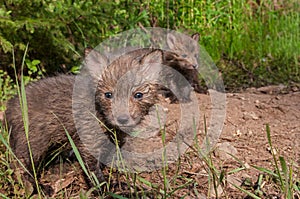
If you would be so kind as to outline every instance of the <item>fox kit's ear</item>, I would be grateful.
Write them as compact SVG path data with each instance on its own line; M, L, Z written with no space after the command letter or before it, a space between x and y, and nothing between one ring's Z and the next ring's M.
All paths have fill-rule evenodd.
M108 60L109 61L107 57L103 55L99 52L94 49L90 48L92 47L87 47L84 52L85 54L85 64L89 66L94 67L105 66L108 64Z
M191 37L192 39L198 42L200 37L200 34L198 33L194 33Z
M176 49L176 43L178 42L175 36L176 35L171 34L173 33L168 33L167 36L167 44L170 50L171 49Z
M141 64L152 63L163 63L163 51L159 49L156 49L151 52L145 55L141 60Z
M84 67L82 71L81 72L85 73L86 71L90 75L97 81L100 77L102 73L102 72L107 66L109 61L108 58L97 51L91 48L86 48L85 51Z
M161 64L163 63L163 51L158 49L156 49L151 52L143 57L140 63L144 66L138 68L137 70L138 70L137 74L139 73L142 75L137 75L138 77L142 77L141 83L142 82L155 82L159 79L161 70L162 70Z

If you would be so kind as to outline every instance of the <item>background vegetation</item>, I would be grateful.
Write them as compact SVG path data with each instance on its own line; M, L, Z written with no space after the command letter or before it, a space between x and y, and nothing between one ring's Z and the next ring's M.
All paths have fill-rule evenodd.
M16 65L20 66L26 45L29 45L24 74L34 78L42 74L37 74L38 69L44 69L44 73L50 75L56 72L62 72L75 71L81 60L84 48L88 46L95 46L108 37L125 30L138 27L139 23L146 27L160 27L178 30L188 33L200 32L201 36L200 42L210 54L223 74L227 89L241 88L278 83L300 82L299 62L300 58L300 35L299 31L300 17L299 18L300 8L298 0L229 0L223 1L201 0L190 0L186 1L164 0L141 1L135 0L102 1L90 0L64 0L60 1L40 0L0 0L0 55L1 59L0 66L1 79L13 75L12 65L13 61L12 50L15 54Z

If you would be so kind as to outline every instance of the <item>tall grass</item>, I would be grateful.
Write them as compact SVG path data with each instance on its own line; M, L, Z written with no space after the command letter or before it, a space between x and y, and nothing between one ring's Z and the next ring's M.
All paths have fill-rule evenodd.
M299 2L292 0L288 0L281 3L271 0L260 1L259 5L256 1L241 0L217 1L203 1L191 0L177 5L177 11L181 16L181 20L176 24L182 29L186 29L200 32L201 37L200 42L206 49L220 68L223 74L227 88L255 86L260 86L277 83L281 83L300 82L300 77L299 65L300 57L300 27ZM174 21L179 19L175 17Z
M23 72L21 72L21 85L18 84L18 81L16 81L17 83L17 91L20 102L20 106L22 114L22 117L24 125L24 130L27 142L28 149L29 153L30 160L33 173L33 175L35 182L36 189L38 193L38 197L41 198L41 192L37 176L37 169L34 163L33 156L31 149L31 147L29 137L29 125L28 108L27 104L25 88L25 84L23 76ZM27 53L28 46L27 44L25 51L21 67L21 71L23 71L24 66L25 62L25 58ZM17 71L16 66L14 63L15 75L17 78L16 69ZM15 59L13 56L13 60L15 60Z

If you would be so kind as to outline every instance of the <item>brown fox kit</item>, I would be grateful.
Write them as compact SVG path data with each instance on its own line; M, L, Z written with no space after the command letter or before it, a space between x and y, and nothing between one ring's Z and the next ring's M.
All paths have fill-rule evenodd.
M167 37L167 45L171 52L175 53L178 55L176 57L178 61L183 60L188 61L186 62L191 64L187 65L181 65L180 68L191 69L197 69L199 66L198 60L199 58L199 49L198 47L199 35L198 33L192 34L191 39L195 41L193 42L186 40L182 36L178 36L168 32Z
M126 54L127 60L119 58L113 62L118 62L118 64L110 65L103 73L98 83L96 91L96 105L99 112L104 114L105 120L109 120L111 125L116 126L126 131L144 122L144 117L149 113L149 109L158 101L158 91L160 88L156 81L162 69L154 66L158 64L162 64L163 60L163 52L159 50L154 50L149 52L140 59L132 58Z
M31 84L26 87L26 94L28 110L28 116L29 124L28 137L35 168L41 163L50 150L63 146L66 151L71 149L65 130L70 134L80 152L83 159L88 169L96 174L100 181L103 181L103 176L99 166L98 159L93 156L81 140L77 132L72 109L72 99L75 76L60 75L56 77L46 78ZM148 113L149 109L157 100L157 88L156 84L150 81L145 81L141 79L127 82L126 88L121 87L116 90L118 80L128 71L135 70L144 65L150 65L143 69L143 73L152 74L146 70L151 70L153 63L162 63L163 52L159 50L155 50L146 54L139 59L135 59L129 56L121 56L110 64L103 73L96 90L95 100L96 108L96 114L99 120L109 127L118 129L138 125L143 122L144 118ZM13 151L16 156L24 166L26 170L17 163L12 164L21 171L23 182L34 184L32 173L33 172L30 157L30 153L24 127L23 116L18 97L16 96L7 103L6 120L11 131L10 138L10 145ZM101 151L103 147L101 143L111 142L107 136L100 135L93 131L87 124L83 128L85 127L86 137L92 137L93 143ZM103 56L97 56L97 59L91 59L86 63L94 65L101 64L107 61ZM98 128L105 132L105 128L99 124ZM127 110L117 110L121 107L127 107Z
M199 48L198 44L199 38L199 34L197 33L193 34L191 37L194 41L195 42L188 41L182 36L177 36L171 33L167 33L167 45L170 50L172 53L169 57L169 55L166 56L166 60L171 61L172 59L177 61L173 64L177 65L178 69L179 72L184 75L196 92L203 92L203 88L200 87L199 80L199 73L197 69L198 69L199 65Z

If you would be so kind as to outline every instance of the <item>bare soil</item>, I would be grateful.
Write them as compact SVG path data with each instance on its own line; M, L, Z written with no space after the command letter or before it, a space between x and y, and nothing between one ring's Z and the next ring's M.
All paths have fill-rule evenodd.
M272 142L275 149L273 152L278 156L283 156L288 163L293 169L294 179L300 180L300 89L297 87L287 89L279 86L271 86L257 89L252 88L240 93L226 93L226 117L222 133L214 150L210 157L215 168L224 172L225 177L222 184L224 186L218 186L218 196L222 198L247 198L247 195L236 188L231 184L236 185L248 190L253 193L257 187L257 182L262 173L251 166L258 166L274 171L274 163L267 137L266 130L266 124L270 125ZM216 197L208 176L209 168L203 159L200 158L192 146L178 162L169 165L167 172L167 177L170 181L170 187L168 191L173 190L183 185L185 186L175 191L171 198L177 198L185 196L185 198L205 198L209 195L212 198ZM77 162L67 162L51 166L43 173L41 181L45 184L52 186L55 191L54 197L59 197L62 191L64 196L73 197L78 197L79 193L88 191L83 175ZM113 176L110 183L110 191L124 196L131 197L130 194L134 189L132 175L126 180L126 175L113 171ZM139 191L143 190L152 199L151 195L161 195L154 190L163 189L163 177L161 171L148 173L146 172L137 174L158 187L154 188L140 183L136 183L135 188ZM284 198L280 193L278 184L263 174L263 185L260 184L261 198ZM209 116L211 107L210 96L203 94L197 94L198 99L201 107L202 114ZM198 131L200 138L203 134L203 120ZM247 168L237 172L230 173L231 170L243 167ZM104 172L107 176L110 171L107 167ZM129 181L131 185L126 184ZM300 197L297 194L295 198Z

